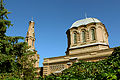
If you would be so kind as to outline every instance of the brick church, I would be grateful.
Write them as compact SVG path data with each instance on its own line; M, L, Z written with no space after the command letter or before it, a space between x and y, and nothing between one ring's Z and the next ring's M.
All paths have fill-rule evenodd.
M45 58L43 64L43 76L48 75L52 73L56 74L61 73L64 69L68 68L74 63L80 60L88 61L93 62L94 62L105 59L106 58L113 52L113 48L109 48L108 37L108 33L104 24L99 20L95 18L84 18L86 19L79 20L73 23L70 28L66 31L67 36L68 46L66 51L66 55L62 56L53 57L49 58ZM35 44L34 46L35 40L34 23L34 21L30 21L29 26L28 33L27 31L26 41L27 41L29 46L31 46L30 50L35 51L36 53L34 57L38 61L35 63L35 67L39 68L39 55L38 55L36 50L35 49Z

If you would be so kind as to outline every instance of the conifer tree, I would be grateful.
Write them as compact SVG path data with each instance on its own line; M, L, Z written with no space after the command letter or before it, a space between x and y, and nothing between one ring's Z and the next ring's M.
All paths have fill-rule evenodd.
M29 51L28 48L29 48L27 43L25 42L18 42L18 40L23 39L25 38L19 36L15 37L6 36L6 33L5 35L7 28L11 27L9 26L14 26L10 23L12 22L8 20L8 16L7 15L11 13L5 8L3 4L3 0L1 0L0 5L0 79L15 78L30 80L32 80L35 76L35 69L33 65L34 64L36 60L32 59L30 61L28 56L33 56L34 54L34 52Z

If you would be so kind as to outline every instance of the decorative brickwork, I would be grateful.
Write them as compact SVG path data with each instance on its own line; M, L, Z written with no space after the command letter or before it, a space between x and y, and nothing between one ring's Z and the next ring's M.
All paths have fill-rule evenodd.
M51 73L53 71L60 71L64 69L65 69L65 68L64 64L58 64L54 65L50 65L50 69Z

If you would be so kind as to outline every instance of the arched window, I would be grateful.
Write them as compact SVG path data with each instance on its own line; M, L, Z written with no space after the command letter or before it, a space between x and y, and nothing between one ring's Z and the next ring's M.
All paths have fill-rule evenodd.
M33 40L32 43L32 47L34 43L34 42Z
M74 44L77 44L77 33L74 33L73 38L74 36Z
M85 42L86 42L86 40L85 31L82 31L82 41Z
M95 29L91 29L91 32L92 40L95 40Z
M28 38L26 39L27 41L28 43Z
M29 35L29 32L27 32L27 35Z
M34 46L35 40L32 40L32 46Z

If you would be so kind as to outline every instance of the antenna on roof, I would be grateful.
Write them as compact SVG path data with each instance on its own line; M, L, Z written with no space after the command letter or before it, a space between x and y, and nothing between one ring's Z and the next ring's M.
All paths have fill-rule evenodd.
M87 18L87 13L85 11L85 18Z
M31 21L30 19L30 22L35 22L33 20L33 16Z

